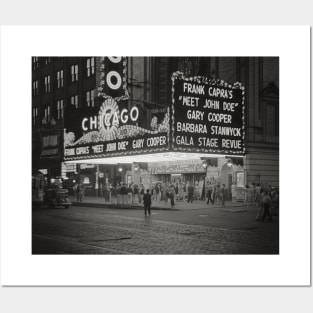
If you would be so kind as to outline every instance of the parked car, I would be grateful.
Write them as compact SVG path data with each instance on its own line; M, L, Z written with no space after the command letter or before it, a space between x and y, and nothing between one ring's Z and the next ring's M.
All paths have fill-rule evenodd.
M51 189L47 189L44 197L44 201L46 205L50 208L54 208L58 206L64 207L64 208L68 209L72 203L69 201L68 190L66 189L57 188L53 188Z

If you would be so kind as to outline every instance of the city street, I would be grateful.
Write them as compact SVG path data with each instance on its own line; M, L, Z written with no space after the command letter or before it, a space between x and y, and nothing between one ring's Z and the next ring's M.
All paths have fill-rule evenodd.
M279 228L278 217L274 216L273 223L255 221L257 209L252 207L225 206L227 207L213 206L208 207L204 203L195 207L191 204L183 210L152 210L151 217L144 217L143 209L125 209L76 206L72 206L68 209L50 209L44 208L33 210L32 237L32 254L193 254L279 254Z

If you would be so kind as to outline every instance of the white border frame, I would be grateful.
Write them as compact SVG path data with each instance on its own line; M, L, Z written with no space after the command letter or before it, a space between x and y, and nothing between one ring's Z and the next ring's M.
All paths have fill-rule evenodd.
M276 286L291 285L306 286L310 284L310 180L309 171L290 169L290 165L295 163L310 164L310 28L306 26L263 27L233 26L210 27L206 26L153 26L149 27L129 26L86 27L82 26L57 27L19 26L1 28L1 279L2 285L120 285L190 285L205 286L247 285ZM280 235L280 255L272 256L124 256L31 256L31 186L31 56L46 56L125 55L129 56L156 55L252 56L280 56L280 182L281 196Z

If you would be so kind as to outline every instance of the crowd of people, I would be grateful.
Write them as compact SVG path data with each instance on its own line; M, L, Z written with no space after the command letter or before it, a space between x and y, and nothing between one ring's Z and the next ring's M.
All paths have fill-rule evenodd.
M170 203L172 209L177 201L185 201L191 204L195 198L204 200L205 197L207 205L208 204L225 206L225 200L226 196L225 185L210 183L202 190L202 193L195 196L195 186L191 183L180 183L175 182L169 183L163 183L159 182L151 186L151 189L145 189L143 184L138 185L133 183L128 185L123 183L113 185L108 183L100 187L99 194L107 203L125 205L134 205L147 203L145 194L149 194L148 198L151 198L149 209L153 199L156 204L164 201L165 204ZM259 183L253 183L245 186L245 202L247 206L254 206L258 207L258 211L256 221L272 221L272 215L278 215L279 201L279 192L277 188L273 188L271 185ZM82 202L84 197L84 184L77 184L73 187L76 192L77 201Z
M112 184L106 183L99 188L99 196L103 197L106 203L129 205L143 203L143 198L146 191L143 184L140 185L132 183L128 185L122 182L123 183ZM199 198L199 195L195 195L195 187L190 183L173 183L157 183L151 186L149 193L151 195L151 199L157 203L164 201L165 205L169 203L174 208L176 201L186 201L192 203L195 197ZM74 191L76 195L77 201L82 202L84 197L85 189L84 185L78 182L74 187Z
M223 183L222 186L221 186L217 184L209 183L206 193L207 200L207 204L211 204L209 203L216 204L221 204L221 206L225 206L225 196L226 198L225 191L225 186Z
M256 218L257 221L272 221L272 215L278 215L279 205L279 190L266 183L265 184L261 183L253 183L246 186L245 190L246 192L246 206L258 206L258 212Z

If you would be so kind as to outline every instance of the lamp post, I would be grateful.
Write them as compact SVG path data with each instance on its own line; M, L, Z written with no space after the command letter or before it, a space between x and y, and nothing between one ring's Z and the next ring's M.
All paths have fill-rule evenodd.
M120 175L121 179L121 182L124 182L123 177L123 172L122 174L123 170L123 168L120 164L118 167L118 171Z

